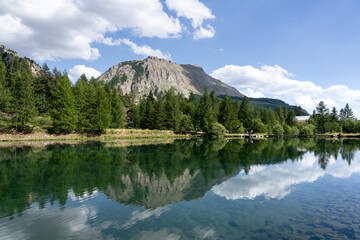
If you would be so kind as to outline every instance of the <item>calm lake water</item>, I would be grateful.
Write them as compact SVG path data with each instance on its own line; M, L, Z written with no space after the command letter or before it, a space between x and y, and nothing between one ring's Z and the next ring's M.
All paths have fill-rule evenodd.
M113 143L59 144L36 147L0 147L0 239L190 239L360 239L360 140L278 139L248 141L242 140L194 141L181 140L166 144L120 147Z

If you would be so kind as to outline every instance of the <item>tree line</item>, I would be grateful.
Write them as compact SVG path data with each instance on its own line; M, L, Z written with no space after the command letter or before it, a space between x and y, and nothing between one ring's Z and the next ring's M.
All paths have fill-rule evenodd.
M202 131L210 135L216 135L227 131L233 133L263 133L280 135L281 134L309 134L329 132L360 132L359 122L354 117L351 109L348 105L337 114L335 107L331 113L321 101L308 122L298 123L295 117L300 109L287 109L286 106L266 109L252 108L248 98L244 97L241 103L226 95L221 99L216 97L216 93L205 88L204 93L200 98L191 92L188 98L172 89L155 97L151 90L147 96L139 97L134 92L123 94L121 90L115 87L111 88L108 84L102 84L93 78L87 79L84 74L72 85L66 72L60 72L55 68L52 72L45 64L39 77L34 77L26 59L15 57L11 65L7 67L0 57L0 131L13 133L19 132L26 133L34 131L46 131L57 134L82 133L100 133L109 128L131 128L173 130L178 133L185 133Z

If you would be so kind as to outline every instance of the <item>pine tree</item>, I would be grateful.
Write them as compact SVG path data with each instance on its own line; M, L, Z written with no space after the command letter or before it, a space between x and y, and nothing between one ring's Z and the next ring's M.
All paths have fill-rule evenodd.
M129 121L129 127L134 128L140 128L141 119L139 106L137 106L134 102L130 104Z
M88 127L89 123L89 119L87 118L88 110L88 103L86 97L86 93L88 89L88 81L85 75L86 74L82 74L78 80L77 79L76 85L74 90L75 94L76 107L77 113L77 130L78 132L82 132Z
M278 122L282 125L285 124L285 118L283 110L281 107L277 107L276 110L276 114Z
M331 112L331 120L334 122L338 121L339 116L338 115L336 107L333 107L332 111Z
M156 127L156 116L157 112L155 108L155 99L153 95L153 91L152 93L151 89L145 101L144 112L142 115L142 128L147 129L155 129Z
M221 123L224 127L232 132L237 132L239 131L240 123L238 119L237 120L238 106L228 95L225 95L220 105L219 112L219 123Z
M57 86L58 81L60 81L61 75L56 78L53 76L49 70L48 66L44 63L40 76L35 80L34 85L34 90L36 106L40 114L41 113L49 113L52 107L54 99L54 96L56 92Z
M106 91L105 88L100 85L98 85L96 89L96 102L93 121L92 124L92 130L94 130L98 133L103 133L105 129L110 127L111 121L111 104L110 102Z
M353 120L354 118L354 114L351 108L350 108L348 103L346 103L346 106L342 109L340 111L340 117L342 118L349 119Z
M325 131L325 122L326 122L329 115L329 109L328 109L323 101L320 101L316 108L316 112L317 128L319 133L324 133Z
M296 123L296 118L295 118L296 116L295 111L292 109L288 112L286 120L286 124L290 126L294 126Z
M163 103L162 97L159 93L157 96L156 111L156 121L155 128L158 129L162 130L165 129L165 123L166 115L164 101Z
M239 112L238 115L239 120L241 121L244 126L245 129L249 131L252 127L253 115L253 111L250 105L250 103L247 97L245 96L240 106Z
M33 80L31 72L28 63L22 60L19 67L18 72L13 72L14 79L12 93L12 111L14 114L14 119L15 127L16 131L24 132L25 128L25 124L34 116L36 115L36 110L34 102L34 97L32 85Z
M52 124L52 130L58 134L63 133L67 134L72 132L75 130L77 121L77 114L75 105L75 101L71 87L70 81L66 72L64 72L59 83L58 84L55 96L53 108L51 112Z
M111 110L112 120L111 127L114 128L123 128L125 125L125 115L123 102L121 101L120 96L118 92L114 87L111 93Z
M165 100L165 112L167 113L165 121L165 125L167 129L177 130L180 124L181 118L181 114L180 105L178 99L175 94L175 90L172 88L166 93Z
M0 57L0 111L5 111L7 107L8 103L10 99L10 92L6 85L6 78L7 72L5 64L2 59L1 54Z
M217 121L214 109L214 104L215 104L214 100L212 96L209 96L207 87L205 87L204 92L204 93L201 98L197 110L197 120L198 126L201 130L206 131L208 130L211 124Z
M274 112L272 108L271 107L268 111L268 115L269 121L271 126L275 125L276 121L276 117Z

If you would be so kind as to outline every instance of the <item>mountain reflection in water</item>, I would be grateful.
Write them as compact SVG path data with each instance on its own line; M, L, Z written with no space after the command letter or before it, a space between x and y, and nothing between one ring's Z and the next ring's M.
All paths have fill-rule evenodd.
M258 196L280 199L289 194L294 185L305 182L312 182L326 174L336 177L348 177L354 172L360 172L360 164L357 160L352 164L355 152L359 150L359 140L288 139L284 140L256 140L251 143L243 140L193 141L177 141L171 144L121 147L109 146L105 143L72 144L58 144L41 147L12 147L0 148L0 217L10 216L16 213L20 214L36 201L42 209L48 201L52 204L57 200L63 209L69 197L79 201L89 198L91 194L100 192L117 202L134 206L143 206L149 210L184 200L201 199L211 188L214 193L227 199L253 199ZM337 161L340 156L344 161Z

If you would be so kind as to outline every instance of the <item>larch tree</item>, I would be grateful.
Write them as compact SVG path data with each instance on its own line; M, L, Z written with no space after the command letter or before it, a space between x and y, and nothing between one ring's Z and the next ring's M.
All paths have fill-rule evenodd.
M76 129L77 123L77 115L75 103L75 99L72 90L70 81L66 72L64 72L61 77L61 79L58 84L56 92L52 112L51 110L52 125L52 129L56 134L65 133L65 134L72 133Z

